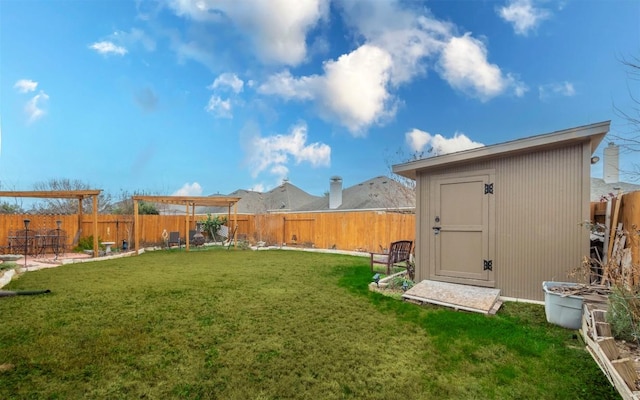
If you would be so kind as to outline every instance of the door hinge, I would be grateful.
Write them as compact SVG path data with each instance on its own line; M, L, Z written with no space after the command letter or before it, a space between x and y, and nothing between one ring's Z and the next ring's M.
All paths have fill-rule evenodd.
M492 183L488 184L485 184L484 187L484 194L493 194L494 192L494 184Z
M484 261L484 265L483 270L487 270L492 271L492 260L482 260Z

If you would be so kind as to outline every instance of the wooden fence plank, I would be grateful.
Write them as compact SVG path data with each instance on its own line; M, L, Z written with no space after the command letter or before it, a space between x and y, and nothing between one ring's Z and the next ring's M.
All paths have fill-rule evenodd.
M628 232L627 247L631 249L631 260L633 280L633 286L640 285L640 191L634 191L636 192L627 193L623 196L622 201L620 221L623 223L624 229Z

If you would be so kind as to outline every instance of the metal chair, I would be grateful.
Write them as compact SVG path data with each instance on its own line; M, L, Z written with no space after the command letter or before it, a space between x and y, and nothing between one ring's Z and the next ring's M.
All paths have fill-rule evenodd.
M169 247L173 244L179 246L181 245L180 234L180 233L176 231L174 232L170 232L169 234L169 238L167 242L167 244Z

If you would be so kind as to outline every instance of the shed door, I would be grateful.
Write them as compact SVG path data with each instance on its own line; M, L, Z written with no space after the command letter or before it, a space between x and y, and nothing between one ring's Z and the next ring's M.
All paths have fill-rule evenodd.
M465 176L460 174L437 177L433 180L433 206L430 213L432 229L430 233L432 238L431 269L434 279L460 283L478 284L484 286L493 286L492 261L490 257L490 221L489 216L490 204L493 194L488 193L491 175ZM491 260L491 267L487 264Z

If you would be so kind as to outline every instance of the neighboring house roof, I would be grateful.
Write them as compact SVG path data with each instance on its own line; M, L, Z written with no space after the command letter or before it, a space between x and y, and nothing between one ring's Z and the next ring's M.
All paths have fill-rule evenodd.
M595 202L600 201L604 195L606 197L611 197L616 195L621 191L625 193L636 191L640 191L640 184L636 184L625 182L605 183L604 179L598 178L591 178L590 201Z
M229 195L242 198L237 202L237 212L243 214L257 214L277 210L285 210L289 211L300 207L305 204L321 198L307 193L289 182L285 182L277 187L265 193L239 189ZM226 213L228 209L219 207L210 207L195 211L202 213Z
M428 170L445 166L449 167L466 163L485 161L498 158L535 151L589 141L592 155L609 130L610 121L593 124L520 139L494 145L486 146L464 151L431 157L393 166L393 172L408 178L415 179L417 170Z
M288 182L286 182L265 193L240 189L229 194L229 196L241 198L237 203L237 213L242 214L257 214L278 211L296 211L300 212L313 211L329 211L329 195L321 196L314 196ZM415 191L390 177L379 176L342 190L342 204L335 210L388 209L406 209L415 207ZM223 214L228 212L227 207L196 207L196 213L201 214L211 213L216 214ZM183 208L174 208L174 212L184 212Z
M383 176L379 176L347 188L342 191L342 204L336 210L382 209L388 209L411 208L415 207L415 191L388 177ZM329 195L317 199L294 210L296 211L314 211L329 210Z

